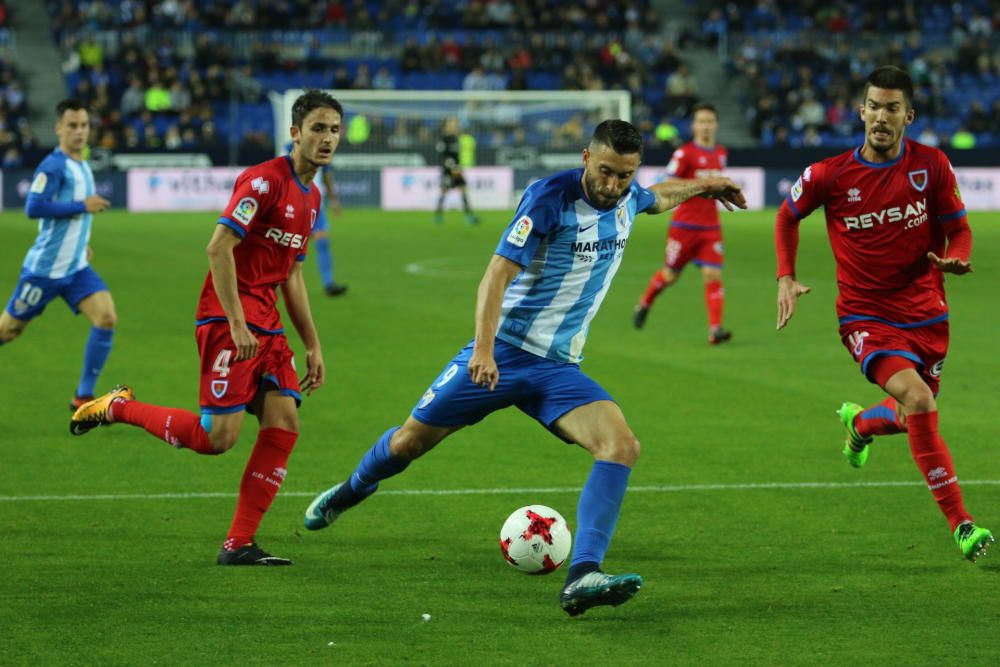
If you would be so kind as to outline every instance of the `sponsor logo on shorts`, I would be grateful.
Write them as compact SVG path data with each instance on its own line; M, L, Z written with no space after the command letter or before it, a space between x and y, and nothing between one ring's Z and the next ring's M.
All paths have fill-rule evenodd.
M220 399L225 395L228 389L228 380L213 380L211 383L211 392L215 398Z
M928 373L933 377L940 377L942 371L945 360L943 359L933 364L928 370Z
M530 235L533 226L533 222L529 216L524 216L515 222L507 238L507 242L517 247L524 247Z
M245 226L249 225L256 213L258 208L258 203L253 197L243 197L237 204L232 213L232 217L238 222Z
M855 332L849 335L849 342L851 343L853 350L853 354L858 358L860 358L863 352L864 343L864 339L870 335L870 333L866 331L861 331L859 332Z

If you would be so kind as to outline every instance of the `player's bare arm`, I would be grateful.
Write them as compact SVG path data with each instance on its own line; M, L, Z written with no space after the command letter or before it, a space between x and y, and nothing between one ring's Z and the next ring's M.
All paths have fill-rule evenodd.
M493 255L478 288L475 316L475 333L473 353L468 363L468 371L473 382L492 391L499 381L499 373L494 357L494 340L498 328L503 295L507 287L522 270L520 265L500 255Z
M236 351L236 361L246 360L255 356L257 352L258 342L253 333L249 330L238 292L236 270L233 249L241 242L241 238L233 231L224 225L216 225L216 229L206 249L208 255L213 284L220 303L227 317Z
M785 275L778 279L778 295L777 299L778 315L776 328L779 330L784 328L794 313L798 297L810 292L811 288L800 283L792 276Z
M322 178L326 200L329 204L332 215L336 218L340 218L342 213L342 206L336 191L336 185L330 169L322 169Z
M308 396L325 384L325 366L320 341L311 312L306 286L302 273L303 262L295 262L290 271L287 279L281 286L282 295L290 318L306 350L307 369L305 375L300 381L301 388Z
M652 214L660 213L673 208L696 195L720 200L729 211L737 208L746 209L746 201L739 185L730 179L723 177L711 177L700 179L674 179L653 185L649 188L656 197L655 204L647 211Z

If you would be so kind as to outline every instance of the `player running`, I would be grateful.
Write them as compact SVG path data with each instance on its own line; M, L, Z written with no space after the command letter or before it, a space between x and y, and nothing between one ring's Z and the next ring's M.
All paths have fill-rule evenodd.
M700 268L704 284L704 295L709 325L708 342L714 345L727 342L732 334L721 326L725 292L722 283L723 253L722 237L719 212L715 201L702 198L692 198L680 205L673 214L667 237L665 264L653 274L645 292L634 310L633 321L635 327L640 330L645 323L651 307L661 291L677 282L684 267L691 261ZM716 142L718 123L717 111L712 104L700 104L694 107L692 125L694 139L675 151L667 168L667 175L672 178L687 179L721 175L726 166L727 150Z
M78 100L64 100L57 105L55 130L60 145L37 166L24 208L28 217L39 220L39 234L24 260L18 282L5 310L0 315L0 345L11 342L23 332L31 320L40 315L53 299L60 296L75 314L83 312L92 324L85 350L81 376L70 405L71 411L92 399L97 380L110 354L117 317L111 294L103 280L90 266L92 252L89 244L93 215L105 211L111 202L96 193L93 172L84 157L90 130L89 110Z
M472 211L468 197L467 184L461 169L460 154L460 132L459 121L457 117L450 117L445 120L436 148L441 163L442 169L440 193L435 212L435 223L439 224L443 223L443 215L444 201L448 191L456 188L460 189L466 222L470 224L477 224L479 220Z
M639 453L639 443L611 395L579 369L588 329L622 260L636 214L660 213L695 195L713 196L742 207L746 205L737 185L724 177L658 184L647 190L633 181L641 156L642 138L634 126L618 119L599 123L583 156L584 167L551 175L528 187L488 266L477 293L475 337L435 379L403 425L386 430L348 479L315 498L306 511L305 526L313 530L323 528L376 491L380 482L399 473L449 435L495 411L514 405L566 442L582 446L596 459L579 501L576 537L567 582L559 600L563 609L575 616L596 605L618 605L630 599L643 585L639 574L610 575L599 570L616 524L630 474Z
M842 341L869 380L883 388L889 397L869 409L847 402L837 411L848 433L844 454L852 467L861 468L867 460L873 436L907 432L912 456L949 524L963 555L974 562L994 540L990 531L976 526L965 508L949 450L938 431L938 412L935 399L948 346L948 314L942 274L960 275L973 271L969 260L972 238L956 179L948 159L941 151L904 138L905 129L914 119L912 79L902 69L888 66L875 69L867 79L861 117L865 125L865 141L862 147L809 166L793 186L777 215L776 244L778 267L777 328L782 329L793 315L798 297L811 289L797 281L795 267L799 221L824 205L827 227L836 262L839 292L837 307Z
M333 174L333 166L328 164L322 166L319 170L321 182L316 184L320 187L321 202L316 223L313 227L310 237L312 247L315 252L325 295L332 297L341 296L347 292L348 285L336 282L334 278L334 258L330 247L329 230L329 225L326 213L326 204L329 204L333 217L339 219L342 213L341 203L337 194ZM290 153L295 145L290 141L285 147L285 153Z
M279 157L245 170L236 181L233 194L208 245L210 271L204 283L196 314L196 336L201 360L200 415L183 410L136 402L132 389L123 385L77 409L70 426L75 434L84 434L99 424L124 423L140 426L177 448L187 448L204 455L218 455L232 448L239 436L245 411L256 416L261 427L242 478L236 510L217 562L221 565L291 565L290 560L269 555L256 545L255 532L285 478L287 461L299 434L297 410L303 390L310 394L324 384L325 370L319 338L312 318L302 270L310 232L320 209L320 196L311 182L319 168L329 163L340 141L342 106L326 93L312 90L301 95L293 105L291 134L294 145L291 155ZM290 317L305 346L307 370L300 384L276 304L279 285Z

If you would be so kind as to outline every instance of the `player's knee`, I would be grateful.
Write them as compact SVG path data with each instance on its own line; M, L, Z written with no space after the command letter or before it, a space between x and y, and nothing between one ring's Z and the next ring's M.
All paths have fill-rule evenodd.
M896 399L901 406L904 414L909 414L930 412L936 410L936 404L933 393L929 387L922 382L911 384L905 388L901 396Z
M297 411L294 410L289 413L284 412L271 416L266 424L262 424L262 428L276 428L297 434L299 431L299 421Z
M413 460L420 457L433 446L433 443L429 443L425 437L421 434L403 426L393 436L390 445L390 450L393 456L400 457L409 460Z
M117 316L114 310L103 312L96 316L93 322L94 326L104 329L114 329L117 323Z
M640 441L630 432L610 438L599 445L595 454L595 458L612 461L631 467L637 462L640 452Z

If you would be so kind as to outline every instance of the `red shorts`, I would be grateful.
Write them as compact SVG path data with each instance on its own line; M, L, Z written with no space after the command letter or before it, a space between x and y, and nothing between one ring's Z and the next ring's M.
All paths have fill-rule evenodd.
M861 370L870 381L877 384L873 364L877 359L889 356L898 356L913 362L922 378L936 396L940 387L940 377L949 344L949 325L947 320L930 325L908 329L898 327L872 320L862 320L843 324L839 330L843 344L861 366Z
M200 405L203 413L222 414L236 412L245 408L251 403L263 383L272 383L283 395L295 397L297 404L301 402L300 388L294 364L293 354L283 334L263 334L254 332L259 344L257 355L247 360L235 361L236 352L227 321L214 321L196 327L196 336L200 357Z
M723 249L721 229L719 228L705 230L682 227L672 224L668 232L666 250L666 266L672 270L679 271L691 260L699 267L704 266L716 267L721 269L723 265Z

